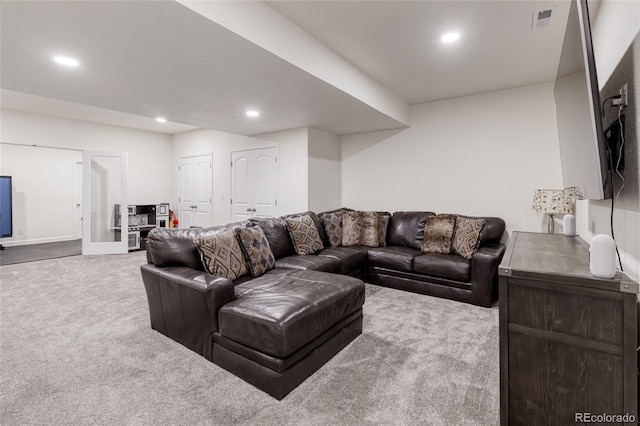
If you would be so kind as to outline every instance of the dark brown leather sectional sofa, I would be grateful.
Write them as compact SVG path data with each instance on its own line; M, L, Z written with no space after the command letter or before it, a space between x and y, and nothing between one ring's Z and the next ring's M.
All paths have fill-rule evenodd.
M375 284L443 297L489 307L497 298L497 269L505 249L501 242L505 227L503 219L486 217L478 249L470 261L455 254L424 253L420 251L427 219L433 212L396 212L390 218L385 247L342 246L330 247L319 216L312 212L304 212L313 218L326 248L313 255L297 255L285 224L285 218L263 218L206 229L153 229L147 242L147 264L140 267L148 299L152 328L171 338L276 398L281 399L358 336L362 331L362 309L365 299L363 280ZM276 260L276 267L259 277L243 276L234 281L214 276L204 271L194 240L197 236L239 226L261 226Z

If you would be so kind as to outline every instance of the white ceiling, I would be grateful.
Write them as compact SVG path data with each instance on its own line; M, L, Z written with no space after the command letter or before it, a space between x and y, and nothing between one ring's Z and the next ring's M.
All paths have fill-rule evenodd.
M169 134L197 127L248 135L308 126L338 134L347 134L402 127L402 123L184 6L172 1L64 2L1 1L1 67L2 107L27 110L40 97L94 107L92 114L77 117L100 122L100 109L144 117L141 125L123 119L122 125L141 128L143 124ZM556 74L568 10L568 1L474 1L271 1L267 4L410 104L552 81ZM531 31L533 10L554 6L551 26L539 31ZM77 57L81 62L79 69L62 69L50 60L55 53ZM460 41L449 46L438 42L442 32L454 29L463 33ZM60 108L41 100L38 112L56 114ZM248 119L243 112L249 107L263 111L258 119ZM159 115L171 122L164 128L148 120ZM110 124L118 117L111 113Z
M334 1L269 1L268 4L312 35L412 104L450 98L551 81L555 78L569 9L569 1L529 1ZM553 8L551 24L542 30L532 31L532 18L534 10ZM440 42L441 35L451 31L460 32L461 38L457 43L445 44Z

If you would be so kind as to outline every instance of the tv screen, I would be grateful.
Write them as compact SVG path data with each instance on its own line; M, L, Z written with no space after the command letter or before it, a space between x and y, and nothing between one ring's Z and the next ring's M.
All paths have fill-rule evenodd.
M591 35L588 8L585 0L573 0L571 5L559 65L554 87L559 144L564 187L578 187L587 199L603 199L611 197L612 191L610 176L607 166L607 151L601 121L601 107Z

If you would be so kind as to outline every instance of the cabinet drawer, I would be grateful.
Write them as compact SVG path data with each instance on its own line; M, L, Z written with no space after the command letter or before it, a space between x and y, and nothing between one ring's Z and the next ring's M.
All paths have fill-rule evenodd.
M623 342L623 314L622 299L619 293L589 290L579 291L575 288L571 289L571 293L565 290L563 285L511 278L509 282L508 295L508 322L528 327L576 336L599 342L621 346Z

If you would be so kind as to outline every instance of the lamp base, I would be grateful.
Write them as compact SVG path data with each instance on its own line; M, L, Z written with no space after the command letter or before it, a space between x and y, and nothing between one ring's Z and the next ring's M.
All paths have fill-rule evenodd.
M548 227L548 233L553 234L555 226L554 225L554 214L548 214L550 218L549 220Z

